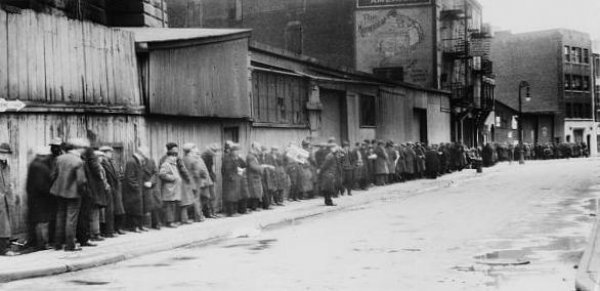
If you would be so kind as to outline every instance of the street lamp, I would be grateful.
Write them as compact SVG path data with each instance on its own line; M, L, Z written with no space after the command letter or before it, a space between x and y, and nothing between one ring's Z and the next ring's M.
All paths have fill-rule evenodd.
M526 102L529 102L531 100L530 95L530 86L528 82L526 81L521 81L519 85L519 114L518 121L519 143L519 164L523 164L525 163L524 158L523 137L524 138L523 134L522 119L522 89L526 87Z

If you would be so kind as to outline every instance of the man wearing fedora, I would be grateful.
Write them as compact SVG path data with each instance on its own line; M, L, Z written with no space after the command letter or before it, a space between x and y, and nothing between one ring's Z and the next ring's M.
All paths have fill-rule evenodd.
M10 145L6 143L0 144L0 219L0 255L5 255L10 256L17 255L17 253L10 251L10 240L12 236L11 219L11 206L12 208L14 198L12 190L12 185L10 182L10 168L8 162L8 160L12 152Z

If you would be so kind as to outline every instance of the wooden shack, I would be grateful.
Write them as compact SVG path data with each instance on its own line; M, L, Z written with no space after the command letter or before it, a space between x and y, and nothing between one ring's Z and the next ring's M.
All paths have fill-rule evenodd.
M23 101L27 106L20 112L0 112L0 142L8 142L14 150L11 166L15 194L21 198L13 216L16 232L24 232L27 199L25 185L28 164L34 157L36 148L46 145L54 138L60 138L64 141L74 137L87 137L96 145L108 144L117 148L120 162L126 161L123 153L129 153L139 144L145 142L145 122L142 116L144 110L140 92L133 38L132 33L108 28L88 22L84 22L46 14L39 14L29 10L24 10L17 14L9 14L0 9L0 39L7 40L0 42L0 98Z

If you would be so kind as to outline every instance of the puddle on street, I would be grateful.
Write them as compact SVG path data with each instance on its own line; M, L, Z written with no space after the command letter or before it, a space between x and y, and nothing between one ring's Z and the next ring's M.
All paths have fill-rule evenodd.
M168 267L172 265L165 263L157 263L155 264L146 264L130 265L126 267L131 268L140 268L157 267Z
M499 251L494 251L473 257L478 261L478 263L493 265L516 265L529 264L530 261L528 256L532 254L532 252L528 250L497 250Z
M224 248L236 248L240 247L242 248L246 248L253 251L258 251L267 249L271 247L273 243L277 241L277 239L263 239L261 240L253 241L236 243L223 246L221 247Z
M91 286L95 286L106 285L110 283L111 282L97 281L78 280L72 280L68 282L70 282L74 284L81 285Z
M180 257L176 257L172 258L172 260L181 261L185 261L198 259L196 257L182 256Z

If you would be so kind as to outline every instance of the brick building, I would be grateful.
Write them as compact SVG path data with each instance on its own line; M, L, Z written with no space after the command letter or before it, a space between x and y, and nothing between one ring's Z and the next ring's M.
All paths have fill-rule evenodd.
M452 124L453 140L464 142L469 145L476 145L482 141L481 129L493 106L493 85L492 65L488 58L488 52L491 34L482 24L481 5L475 0L400 0L384 1L362 0L300 0L278 1L252 0L167 0L171 27L221 27L252 28L252 40L326 61L329 65L350 67L398 82L405 82L429 88L444 89L452 92L453 120Z
M596 148L596 126L594 120L594 104L592 70L593 57L591 40L588 34L570 30L558 29L552 30L515 34L508 32L497 32L492 43L491 58L495 62L496 84L496 98L512 108L518 108L518 90L520 81L528 81L531 89L531 101L523 103L523 110L532 120L524 124L524 141L535 143L560 142L584 142L594 149Z

